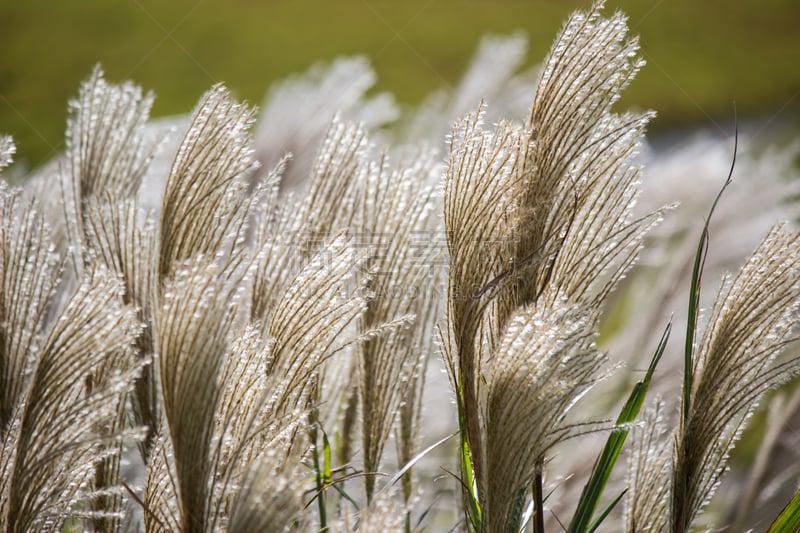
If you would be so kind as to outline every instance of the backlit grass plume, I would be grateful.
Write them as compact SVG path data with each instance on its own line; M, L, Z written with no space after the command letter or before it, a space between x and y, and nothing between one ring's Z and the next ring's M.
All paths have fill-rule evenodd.
M45 226L32 206L21 200L18 193L2 190L3 296L15 298L4 303L2 371L4 385L2 451L0 458L0 525L7 531L59 531L70 518L82 516L100 522L122 519L119 503L120 489L112 472L113 486L96 485L95 470L108 459L119 454L121 441L140 437L141 431L127 431L119 425L119 412L143 364L134 357L133 345L140 328L133 309L123 305L121 298L122 286L113 274L97 266L90 266L77 289L60 310L53 291L59 274L57 260ZM94 503L106 503L95 510Z
M781 357L786 346L796 341L796 315L800 297L798 271L798 234L779 224L772 229L735 276L727 276L723 281L692 360L690 394L683 402L679 427L674 431L671 441L655 433L649 434L636 450L634 456L636 475L630 492L627 519L630 532L646 525L653 530L687 531L696 524L698 517L715 492L726 469L731 451L751 413L765 393L796 376L800 368L800 360L793 351ZM663 420L658 433L664 433Z
M156 234L154 225L141 211L136 197L159 140L146 135L145 128L154 96L149 94L142 96L141 89L129 83L114 85L104 79L102 70L97 65L87 81L82 84L78 99L71 103L66 136L68 165L62 173L64 220L72 241L78 245L72 250L74 270L79 274L87 263L96 262L121 276L124 282L123 301L135 308L143 328L136 342L136 353L141 361L151 358L155 350L153 343L151 310L155 280L153 267ZM133 401L133 413L136 423L147 427L148 436L139 446L145 455L152 444L154 428L158 425L158 410L152 366L147 364L137 381Z
M593 348L593 333L598 326L595 311L634 261L644 232L658 219L658 212L637 220L631 216L639 168L630 160L650 114L616 116L609 109L642 63L636 58L637 40L627 41L624 17L600 18L598 4L589 14L573 14L557 39L542 70L529 119L523 127L500 123L494 132L480 130L480 112L464 119L454 131L445 183L445 219L450 255L446 354L459 402L471 468L475 474L478 501L469 506L473 525L491 530L519 519L526 489L541 472L546 453L552 445L572 433L562 423L566 412L596 379L603 356ZM530 437L512 456L504 446L523 435ZM560 385L554 391L544 388L550 381Z
M247 132L249 111L231 101L221 86L211 90L197 107L192 123L179 148L166 182L161 218L156 271L158 280L153 311L159 397L162 413L144 492L148 512L144 519L149 531L164 527L189 531L205 531L215 522L217 509L212 507L217 465L212 459L215 423L224 384L221 378L229 343L234 335L237 318L238 287L244 275L237 236L246 216L244 186L241 176L249 167Z
M700 510L713 494L726 467L728 456L752 410L765 393L796 376L800 368L800 358L793 356L781 361L780 354L785 345L796 340L795 326L800 297L800 277L797 270L800 263L800 234L778 225L771 230L736 275L723 280L703 334L696 349L691 372L691 394L684 401L681 422L674 439L676 444L672 477L670 525L675 531L686 531L694 522Z
M364 463L366 472L378 472L385 444L394 426L399 406L410 387L414 386L413 378L425 353L416 352L422 347L414 341L426 334L426 313L431 301L422 295L433 288L429 282L431 270L419 261L427 248L413 241L427 236L432 189L414 189L413 176L423 175L428 171L423 167L391 170L388 162L382 158L372 164L363 187L364 194L361 200L360 216L356 224L357 235L377 249L365 265L372 272L367 287L372 292L360 321L361 330L366 332L387 323L406 317L414 324L396 329L386 335L371 337L359 344L359 381L358 394L360 398ZM372 500L375 477L369 475L365 478L367 499ZM402 455L409 461L410 452ZM403 446L410 447L411 443L403 442Z

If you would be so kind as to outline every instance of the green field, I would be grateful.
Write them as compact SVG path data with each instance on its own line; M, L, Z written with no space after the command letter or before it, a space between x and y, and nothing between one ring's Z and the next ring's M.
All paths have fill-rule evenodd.
M157 93L154 116L187 112L213 82L224 81L241 98L258 103L274 80L343 54L364 54L374 64L379 76L378 88L392 91L402 103L418 103L429 91L457 83L482 34L524 30L530 38L530 64L540 61L568 13L576 7L588 7L589 1L311 0L0 0L0 132L12 134L18 144L19 158L34 166L62 150L66 103L96 62L101 62L110 80L130 79ZM733 100L742 116L794 118L800 110L800 3L795 0L630 0L608 3L607 10L619 8L629 15L631 28L640 35L647 66L630 88L623 104L656 109L659 115L652 128L730 121Z

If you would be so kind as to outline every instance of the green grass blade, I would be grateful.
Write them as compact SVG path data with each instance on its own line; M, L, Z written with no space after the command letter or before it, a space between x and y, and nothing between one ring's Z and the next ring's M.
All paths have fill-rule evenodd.
M323 481L323 485L328 485L331 483L332 475L331 446L327 434L323 431Z
M699 242L692 271L692 276L689 294L689 299L687 319L687 327L684 352L683 407L682 414L684 421L688 417L690 405L690 396L692 384L692 368L693 354L699 310L699 303L703 269L708 248L709 225L715 210L723 194L732 181L733 172L735 165L738 146L738 128L734 140L734 149L731 167L725 182L716 197L706 218Z
M689 300L687 316L687 325L684 352L684 369L681 402L680 427L685 428L690 417L692 400L694 350L698 318L702 276L705 260L708 250L709 226L715 210L723 194L732 181L732 177L735 166L738 143L738 127L737 127L734 140L734 150L731 166L726 180L715 198L707 216L698 245L692 272L692 279L689 291ZM680 518L688 511L682 507L686 505L686 497L685 492L688 488L690 471L685 467L687 452L692 446L690 433L684 431L680 445L682 457L676 457L676 468L673 478L673 493L672 500L676 507L673 510L673 515ZM734 107L734 121L736 119Z
M766 533L794 533L800 530L800 490L798 490L782 511L769 527Z
M467 499L467 523L471 526L473 531L481 531L481 510L476 491L473 475L466 425L466 418L464 412L462 398L462 389L460 383L456 383L456 398L459 427L459 462L463 478L461 481L462 486Z
M346 500L354 507L356 511L360 511L359 505L338 483L332 483L331 486Z
M472 473L472 468L468 441L465 432L460 432L460 446L459 455L462 473L464 477L463 484L467 491L469 509L470 521L475 531L481 531L481 514L480 507L475 489L474 479Z
M588 530L590 521L605 487L628 434L629 429L615 429L611 433L601 454L596 462L589 480L584 488L575 513L568 529L569 533L584 532ZM644 400L655 369L663 354L670 334L672 325L670 320L664 331L643 379L636 383L628 399L622 409L616 421L617 425L622 425L634 421L640 410Z
M627 492L627 489L621 492L602 512L595 521L590 524L588 528L588 533L594 533L601 523L606 518Z
M689 294L689 300L687 316L687 326L684 350L684 372L682 392L683 402L683 418L687 419L690 405L690 395L692 383L692 368L693 352L699 309L699 300L703 265L707 248L707 241L709 217L703 230L696 254L692 272L692 277Z

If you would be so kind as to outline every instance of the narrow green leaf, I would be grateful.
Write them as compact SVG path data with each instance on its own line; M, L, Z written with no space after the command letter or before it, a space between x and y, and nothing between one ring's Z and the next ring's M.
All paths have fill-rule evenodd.
M466 420L463 407L462 398L462 388L460 383L456 383L456 399L458 416L459 428L458 432L460 440L459 445L459 457L461 472L464 478L461 482L467 497L468 524L472 526L472 531L481 531L481 511L473 476L472 466L466 427Z
M709 225L715 210L724 192L731 183L736 160L736 154L738 147L738 128L734 140L734 150L731 167L726 180L716 197L707 215L698 245L695 257L689 294L689 301L687 319L687 327L684 351L683 407L682 414L684 420L688 417L690 405L690 396L692 384L692 368L693 354L699 310L699 303L703 269L708 249Z
M800 530L800 490L798 490L782 511L769 527L766 533L795 533Z
M603 510L596 520L595 520L589 525L588 530L589 533L594 533L601 523L606 518L627 492L627 489L625 489Z
M612 431L608 439L603 451L596 462L589 480L584 488L577 508L567 532L572 533L584 532L588 530L590 521L595 510L628 434L628 429L620 428ZM634 421L642 406L655 369L663 354L670 334L672 325L670 320L664 331L643 379L636 383L628 399L622 409L616 421L617 425L622 425Z
M481 531L481 511L477 496L475 492L475 487L470 456L469 445L465 432L460 432L460 460L463 477L464 475L463 485L467 488L470 519L475 531Z
M356 511L360 510L358 503L349 495L339 483L333 483L329 486L331 486L345 499L351 503L354 507Z
M330 485L332 477L331 454L331 448L329 440L327 434L323 431L323 486Z
M738 146L738 126L734 138L734 150L731 166L726 180L717 195L710 209L703 228L698 246L692 271L692 280L690 285L686 335L684 350L684 369L681 405L682 405L680 427L685 428L691 412L693 373L694 350L698 317L702 275L708 248L709 225L715 210L723 194L732 181L732 176L735 165ZM682 456L676 458L676 469L673 479L673 495L672 500L677 507L673 509L673 515L677 517L683 517L688 510L682 508L686 503L686 492L689 482L689 470L685 467L687 450L692 448L690 432L684 432L680 445ZM734 121L736 119L734 107Z

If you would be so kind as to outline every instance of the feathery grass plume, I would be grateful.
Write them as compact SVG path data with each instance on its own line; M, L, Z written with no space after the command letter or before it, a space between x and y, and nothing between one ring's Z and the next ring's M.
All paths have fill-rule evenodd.
M222 85L216 85L202 97L196 108L190 125L176 155L165 184L160 220L160 239L157 271L162 282L187 260L192 260L199 255L211 258L233 258L240 250L247 220L253 200L246 192L247 186L243 178L253 167L250 128L253 122L253 110L242 104L235 103Z
M165 282L161 306L155 317L155 333L162 406L165 425L158 440L169 440L169 447L161 447L170 451L168 467L174 470L178 501L178 523L183 531L206 531L213 509L208 509L211 498L210 476L214 466L210 459L216 412L221 394L220 377L236 313L238 283L241 279L241 269L222 270L219 266L200 257L176 271L174 276ZM162 505L151 505L150 497L146 494L148 508L157 509ZM148 482L145 491L151 490Z
M424 281L417 292L415 328L412 351L417 355L410 381L400 401L396 434L396 442L398 465L402 466L408 464L418 452L418 443L421 429L420 423L423 407L423 394L425 387L425 379L430 356L435 350L434 344L435 336L434 326L439 318L440 300L438 288L442 272L437 268L430 271L429 278ZM415 470L411 470L402 478L402 495L406 505L410 505L412 496L413 482L412 476Z
M160 218L159 248L157 257L158 301L154 322L163 420L150 464L145 489L146 527L157 529L165 524L188 531L206 530L215 517L215 509L211 508L214 487L209 477L216 466L211 457L216 415L223 386L220 377L238 313L240 285L245 274L242 246L246 222L256 195L248 196L243 176L254 168L249 133L253 112L245 106L233 102L225 88L219 85L211 89L198 103L191 123L178 150L167 178Z
M257 450L259 441L252 433L255 427L268 426L270 417L274 418L265 404L268 395L273 403L278 397L290 393L277 381L283 377L269 373L267 369L272 365L272 343L264 341L255 328L249 325L237 339L231 343L220 371L220 400L217 410L214 434L217 441L212 453L214 468L223 473L234 466L236 461L235 456L240 455L252 458L251 448ZM214 478L229 479L229 474L216 474ZM272 426L278 426L273 422Z
M98 493L91 490L96 467L109 456L118 453L120 440L142 436L137 430L124 431L116 424L120 405L131 390L142 363L133 357L132 347L139 328L133 310L122 305L120 283L107 271L92 268L68 303L49 327L40 346L29 351L32 369L11 421L4 429L3 452L0 457L0 527L8 531L59 531L70 517L98 518L88 502L112 494L116 488L102 487ZM86 380L100 365L108 365L114 361L114 371L104 374L108 378L87 390ZM47 249L38 243L39 253Z
M408 531L406 524L407 509L397 499L391 491L385 491L375 497L372 501L369 506L360 512L357 530L362 532L379 531L397 533Z
M3 303L2 315L4 319L3 353L0 357L0 373L4 387L0 408L0 427L10 429L12 415L32 385L27 377L34 369L49 306L53 306L52 298L57 281L58 258L50 239L49 231L37 213L32 202L23 202L20 197L21 191L5 191L1 191L3 224L0 233L2 241ZM119 492L117 474L122 444L121 440L103 452L103 459L88 463L97 469L93 482L92 498L88 505L91 511L86 513L100 531L118 529L122 508L122 496ZM121 430L125 403L123 397L111 398L107 390L120 385L118 374L130 366L128 345L116 352L110 349L102 353L102 359L92 359L90 373L86 376L87 394L104 393L107 401L117 407L116 417L99 412L92 434L113 436ZM4 446L4 452L12 458L15 452ZM7 446L14 446L13 438L9 440ZM84 417L91 418L91 413L84 413Z
M236 533L247 533L255 531L287 531L297 528L298 518L302 516L304 508L302 498L302 478L298 475L288 475L279 470L273 470L252 468L249 481L238 493L239 498L234 501L232 514L227 532Z
M247 523L259 523L272 517L295 518L302 507L299 492L302 483L296 468L309 449L305 431L299 431L307 422L308 410L318 405L320 376L322 364L342 347L336 343L344 329L363 311L363 300L357 293L349 296L345 290L348 279L363 258L354 252L348 239L340 237L315 256L286 290L270 320L267 341L263 341L255 328L250 328L231 350L227 368L223 373L224 387L216 416L217 426L210 463L213 469L211 479L215 486L211 511L217 513L212 524L224 524L230 511L237 528ZM280 486L287 475L297 484L284 494L290 507L281 511L272 502L268 505L257 491L264 490L274 482ZM252 472L272 476L265 479Z
M513 225L513 202L510 192L516 189L514 169L522 134L507 123L500 123L494 132L485 132L480 128L481 112L469 115L456 124L450 142L450 154L444 180L444 221L449 258L446 318L448 335L443 337L443 352L465 423L463 427L471 449L472 467L478 477L483 470L481 444L482 422L479 417L478 396L482 344L477 342L476 337L482 323L482 309L478 308L475 298L480 296L480 291L506 269L503 259L510 256L510 237ZM501 293L498 298L507 297Z
M340 467L345 467L350 464L354 457L357 445L361 442L359 431L360 413L359 409L360 405L358 384L359 374L357 358L352 357L347 366L341 364L342 374L340 378L332 372L328 372L327 381L334 384L338 381L342 381L347 384L341 388L341 391L326 394L327 397L341 397L340 410L337 427L336 444L336 458Z
M280 379L280 394L275 394L268 404L275 417L293 416L298 409L307 411L308 433L314 449L316 465L319 457L318 424L329 422L337 408L338 396L323 396L330 374L326 367L344 362L332 359L354 342L360 342L363 337L351 329L365 309L365 282L356 275L365 258L365 253L354 249L351 239L344 235L340 235L318 252L294 278L277 303L266 328L266 337L272 341L271 356L267 373ZM321 527L325 525L324 492L315 495L319 500ZM368 332L368 337L382 332ZM318 489L327 488L320 486L318 469Z
M353 223L356 202L359 198L357 188L367 182L369 145L363 126L341 122L337 117L330 126L313 167L307 192L302 199L279 199L277 186L268 187L267 201L256 235L256 257L251 268L253 287L251 294L250 321L259 325L262 335L273 342L273 360L268 371L277 375L285 374L287 382L305 394L292 396L292 402L274 406L279 410L292 410L301 405L310 409L312 441L316 441L316 421L332 428L349 381L338 375L347 365L349 352L395 328L405 325L406 319L390 324L369 324L359 332L345 332L365 310L365 297L368 292L365 262L370 250L356 247L355 241L340 234ZM280 163L273 174L273 183L284 165ZM343 438L345 449L352 435L348 432ZM308 390L303 387L309 384L314 386Z
M17 404L24 395L27 385L26 375L31 371L33 356L39 348L47 317L48 310L57 282L57 273L60 262L50 238L49 231L32 203L22 200L20 191L9 190L3 184L0 188L0 259L0 280L2 287L0 294L0 315L2 322L0 345L0 429L8 428Z
M263 201L257 207L257 221L255 228L253 259L250 274L252 281L248 319L251 324L258 324L265 330L278 301L296 273L302 267L302 258L298 257L297 248L301 247L293 225L298 223L290 216L301 204L294 196L280 197L279 182L284 169L286 159L279 162L265 181L264 187L265 191Z
M277 530L302 516L302 492L305 470L301 471L301 462L310 447L304 431L297 431L306 423L308 412L302 405L290 411L279 409L288 403L301 404L314 390L309 380L298 384L291 382L292 372L267 373L267 368L272 366L272 343L264 342L253 327L248 327L242 336L231 345L222 379L223 387L218 410L211 458L213 490L211 508L214 515L210 529L224 528L231 521L229 529L246 530L260 524L271 524ZM280 490L280 497L266 497Z
M625 499L625 525L627 533L633 533L641 531L651 532L666 531L669 505L669 485L663 482L670 475L672 450L669 439L665 438L669 430L663 417L664 403L658 399L644 414L641 427L633 430L633 445L629 461L627 480L628 489Z
M394 487L387 487L376 493L370 504L359 511L351 515L346 514L330 524L328 531L335 533L371 532L376 531L395 533L399 533L411 531L407 518L409 509L399 501Z
M735 277L726 277L723 281L692 363L692 380L688 406L684 406L679 428L676 432L670 500L670 525L676 531L687 531L704 505L715 491L726 468L728 456L754 406L767 391L789 380L800 372L800 358L795 355L782 362L777 357L782 348L797 339L793 336L797 310L800 306L800 277L796 268L800 261L800 233L789 230L782 224L773 227Z
M286 468L277 467L266 461L264 466L250 468L247 474L247 480L234 501L228 531L232 533L247 533L257 531L285 531L298 528L298 520L303 514L302 487L302 478L297 471Z
M295 278L285 291L272 316L267 331L267 337L272 339L272 361L266 372L287 377L287 386L293 391L302 389L306 381L314 377L321 364L338 352L349 341L341 340L344 330L364 311L365 303L358 282L351 286L354 268L363 262L363 256L354 252L350 239L340 236L317 254ZM290 403L284 401L275 407L277 413L286 413L303 404L297 401Z
M341 394L329 392L323 399L322 393L328 386L328 381L336 374L327 368L346 361L331 359L354 343L385 333L382 328L359 335L347 330L366 309L364 281L352 277L365 260L365 253L355 251L349 238L340 236L318 253L295 278L285 292L270 321L267 335L273 342L273 357L268 372L281 378L288 392L274 401L271 407L277 416L286 415L299 408L308 409L312 444L317 445L318 424L332 422L336 408L327 404L339 401ZM387 328L398 327L390 323Z
M85 266L94 262L122 275L126 289L122 301L139 309L139 320L147 326L137 340L137 354L142 362L153 354L150 313L153 264L149 263L154 254L155 242L153 229L143 230L136 223L136 196L159 142L146 134L146 123L154 97L151 92L143 97L140 88L130 83L115 85L105 82L101 68L97 65L88 80L82 84L78 99L72 102L67 126L68 168L61 173L67 231L74 248L73 265L78 276ZM146 425L148 434L138 445L144 459L151 446L158 418L152 366L147 365L137 381L133 401L134 424ZM117 486L122 442L119 451L98 465L95 481L97 488ZM122 497L115 495L101 498L91 503L98 511L106 507L111 517L121 514ZM101 365L87 379L91 387L108 380L114 365ZM120 526L118 520L99 517L92 526L99 531L117 531ZM127 416L125 403L120 403L116 424L121 428Z
M280 450L279 456L301 458L291 450L307 451L308 446L301 434L293 445L289 438L307 414L306 399L315 391L311 380L299 380L297 375L310 370L299 365L295 367L282 367L275 371L274 342L264 341L255 328L249 325L242 335L231 344L221 376L222 387L215 432L216 444L212 462L217 470L214 477L234 486L242 485L242 472L230 473L234 467L242 470L242 463L251 463L267 450ZM270 442L270 446L265 446L264 442Z
M146 133L146 124L154 98L152 92L143 96L140 88L128 82L118 85L106 83L99 65L94 68L89 79L81 85L78 99L70 103L70 116L67 123L67 167L61 173L68 238L81 258L73 257L76 273L80 273L84 264L95 262L121 275L125 283L124 302L139 309L139 320L147 326L137 342L138 356L143 360L153 354L150 313L152 281L152 259L155 246L153 227L140 228L137 223L135 199L160 140ZM137 384L134 396L134 422L150 427L148 438L139 444L144 457L152 442L153 429L158 426L157 410L152 367L146 366ZM105 464L105 469L114 472L119 466ZM104 376L94 375L94 379L103 380Z
M81 85L78 99L70 103L70 117L67 123L67 148L69 155L69 171L76 198L86 198L105 192L118 194L122 198L132 198L137 192L158 143L145 139L144 130L154 98L152 92L142 96L140 88L128 82L120 85L109 84L104 80L102 70L98 64L94 69L89 79Z
M572 15L554 44L543 68L527 125L531 136L520 159L521 189L517 198L520 218L514 260L523 275L533 277L530 282L517 280L519 293L516 299L519 303L535 301L548 283L560 290L551 294L595 305L602 301L635 260L644 234L660 216L658 211L633 220L631 211L638 193L639 167L631 160L652 113L618 115L611 113L611 107L644 62L638 55L638 42L635 37L628 40L626 18L618 13L606 19L599 17L603 2L596 2L588 15L578 12ZM529 268L523 264L527 257L532 259Z
M158 429L148 460L142 500L144 531L148 533L166 531L182 531L182 513L179 500L179 481L175 466L175 458L167 428L162 424Z
M137 309L138 317L144 328L136 343L138 355L142 358L149 357L154 351L152 335L152 304L155 299L155 269L156 231L154 221L142 213L136 200L113 200L111 194L86 199L84 203L84 233L87 258L119 274L124 284L123 302ZM134 407L137 423L157 425L156 402L151 373L148 366L146 374L137 384ZM147 388L140 390L140 385Z
M278 164L268 181L266 200L256 232L256 253L251 270L253 285L251 293L250 322L261 325L261 334L267 338L276 338L277 359L286 358L285 365L311 357L311 361L326 361L335 354L341 355L336 363L327 365L322 373L315 372L318 387L315 414L328 428L338 410L339 400L345 389L346 381L329 374L346 363L346 352L332 346L331 342L342 333L363 304L363 295L347 293L364 282L347 273L347 268L355 268L364 261L365 250L356 251L352 244L334 236L345 230L353 215L355 203L355 185L362 181L367 169L368 142L362 126L341 122L337 117L331 124L314 163L307 191L303 199L280 198L276 183L283 170L285 160ZM325 341L319 351L314 352L314 345L304 341L304 347L297 353L282 353L283 347L296 343L308 334L302 320L307 320ZM334 389L326 392L324 403L318 401L323 386ZM355 254L348 266L343 254ZM288 318L297 318L288 326L280 324ZM275 317L281 309L285 316ZM352 303L357 305L344 312Z
M387 157L383 156L373 163L362 187L361 204L354 227L357 238L373 250L364 267L372 273L366 283L371 296L366 300L366 309L360 317L360 331L367 332L404 316L413 317L414 323L406 328L396 329L384 335L368 337L358 345L359 369L359 396L361 403L362 439L364 467L366 473L378 473L385 444L393 427L402 397L410 384L421 354L415 352L415 338L425 334L426 325L419 321L425 316L430 299L424 296L432 289L428 285L429 267L419 262L421 247L415 241L426 235L433 189L419 191L415 181L427 169L416 167L391 169ZM375 475L364 477L367 500L371 501L375 485Z
M298 273L317 252L335 235L346 228L354 209L354 185L367 168L367 138L362 126L341 122L337 117L331 124L314 163L307 192L303 198L298 200L291 196L287 200L279 197L277 182L285 168L286 157L278 163L267 181L266 199L256 231L255 241L256 255L252 269L253 287L251 294L250 321L267 328L278 301Z
M589 14L573 13L552 48L538 83L530 117L524 129L500 123L494 133L480 131L476 115L457 125L445 182L445 223L451 260L447 321L451 333L444 350L458 395L481 505L491 496L485 492L491 484L484 462L496 452L489 450L479 392L484 374L498 380L510 379L525 358L503 354L498 344L505 335L509 321L520 306L555 309L562 305L573 306L592 315L635 260L644 234L661 217L658 212L634 219L631 211L637 195L638 167L631 160L650 114L616 116L609 109L641 65L636 38L626 41L627 23L620 13L604 20L599 13L603 3L596 2ZM519 476L505 476L505 481L522 484L500 494L514 494L529 483L533 465L517 463ZM590 385L586 376L575 383L575 398ZM493 433L491 447L512 438ZM496 526L509 516L493 516L488 523ZM519 363L507 365L498 364L507 356ZM537 353L530 350L528 364L534 364ZM480 369L491 359L491 370L486 374ZM595 372L602 358L598 358L588 367ZM476 243L488 241L492 241L481 251ZM597 326L594 317L587 326L590 331ZM550 416L563 416L563 410L556 409ZM510 509L508 501L499 508Z
M319 150L311 172L311 181L299 212L292 215L296 220L297 228L305 231L299 236L309 239L322 240L350 224L356 197L353 187L368 170L369 143L365 128L361 124L345 122L336 117L332 122Z
M423 395L425 388L425 378L430 352L421 352L410 378L410 382L401 399L398 411L398 419L395 430L396 451L398 467L403 467L412 463L418 450L421 427L421 417L423 409ZM402 477L401 485L403 501L409 506L412 499L415 481L412 475L416 470L410 469Z
M525 493L546 453L557 442L586 431L591 425L565 423L565 417L574 404L597 381L597 372L605 360L605 355L594 347L597 313L593 308L557 300L552 304L545 302L523 308L512 317L492 361L487 378L486 391L481 407L485 415L486 455L483 460L489 475L480 478L485 526L488 531L502 531L518 524Z
M81 85L78 99L71 102L66 134L67 150L67 168L61 172L67 233L71 243L83 244L85 240L85 204L91 197L110 202L135 198L159 142L157 139L148 139L145 133L145 127L154 98L152 93L143 96L140 88L130 83L118 85L106 83L102 70L98 64L94 69L89 79ZM75 267L79 273L82 261L76 258ZM75 253L81 254L86 252L79 247Z
M84 227L88 257L121 276L125 286L123 301L137 310L137 318L144 327L136 342L136 352L141 359L150 358L155 351L152 328L156 286L155 259L157 236L154 221L149 217L142 214L136 200L112 200L109 195L102 198L88 198L85 203ZM133 420L136 424L147 427L147 436L139 445L141 456L146 461L160 423L156 383L152 365L147 365L136 383L132 405Z

